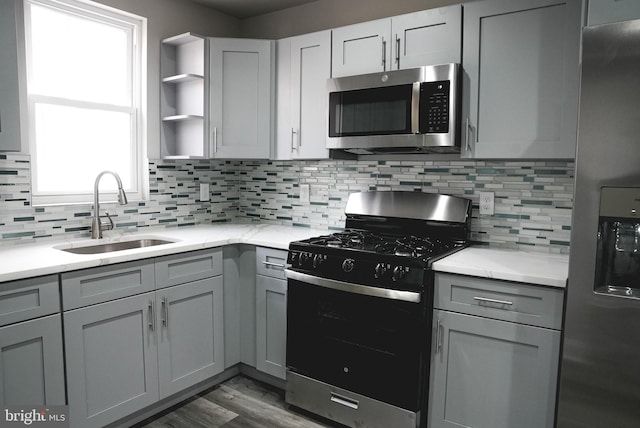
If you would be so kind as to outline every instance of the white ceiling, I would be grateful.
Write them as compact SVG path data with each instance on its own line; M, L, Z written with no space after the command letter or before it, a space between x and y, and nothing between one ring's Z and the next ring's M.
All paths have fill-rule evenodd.
M191 0L210 7L228 15L241 19L276 11L312 2L317 0Z

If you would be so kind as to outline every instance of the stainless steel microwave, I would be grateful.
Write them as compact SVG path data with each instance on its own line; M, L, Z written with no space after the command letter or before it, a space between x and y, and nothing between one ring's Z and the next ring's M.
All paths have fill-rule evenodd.
M327 87L329 99L327 149L339 149L358 154L395 153L460 153L458 133L459 125L459 64L447 64L329 79Z

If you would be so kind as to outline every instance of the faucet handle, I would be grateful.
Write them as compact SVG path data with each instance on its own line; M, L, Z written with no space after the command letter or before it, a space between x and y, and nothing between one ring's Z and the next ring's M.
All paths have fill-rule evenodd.
M106 222L101 224L101 230L113 230L115 226L113 221L108 212L105 212L106 217L107 217L109 221L107 224Z

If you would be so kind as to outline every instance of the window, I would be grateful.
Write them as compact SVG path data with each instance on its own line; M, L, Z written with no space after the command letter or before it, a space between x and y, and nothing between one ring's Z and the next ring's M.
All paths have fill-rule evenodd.
M27 65L27 95L29 114L29 143L32 167L32 201L34 205L85 202L92 202L95 177L103 170L116 171L120 176L129 199L144 199L146 184L146 153L142 105L145 70L144 40L146 27L145 19L92 2L81 0L25 0L25 41ZM107 194L113 191L115 201L116 181L104 179L99 188Z

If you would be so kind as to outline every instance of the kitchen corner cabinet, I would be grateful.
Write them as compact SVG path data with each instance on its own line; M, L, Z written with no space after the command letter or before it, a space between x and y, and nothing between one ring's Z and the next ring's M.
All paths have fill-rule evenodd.
M429 428L448 428L464 426L502 428L518 427L529 428L553 427L560 344L563 290L447 274L436 274L429 404Z
M331 76L331 32L330 30L293 37L277 41L277 135L276 158L284 160L295 159L325 159L329 157L329 152L326 146L327 127L326 122L327 101L326 82Z
M81 302L75 294L93 295L93 298L82 303L87 305L68 310L65 306L64 321L69 408L72 426L83 427L103 426L123 418L160 400L222 372L224 364L222 250L204 250L195 252L95 268L62 274L63 302Z
M66 405L65 392L62 335L59 295L58 277L52 276L3 283L0 292L0 374L0 406L4 407L12 405Z
M179 35L165 39L161 43L161 116L162 121L161 144L161 155L165 158L197 158L209 156L208 131L208 89L209 83L207 70L208 66L208 40L204 37L189 33Z
M446 63L461 63L461 29L462 9L459 4L407 14L333 29L332 54L332 76L336 77L385 71Z
M286 379L286 310L287 284L284 273L287 251L258 247L256 251L256 355L256 369L281 379Z
M275 41L266 40L225 38L210 38L210 139L209 158L269 159L272 154L272 148L275 137L275 113L274 100L275 78Z
M474 158L574 158L577 134L580 45L582 18L582 0L486 0L464 4L463 36L464 53L462 62L464 73L462 116L463 156Z
M1 1L0 6L0 58L3 58L0 62L0 151L20 151L21 147L19 85L17 36L16 31L15 1Z

